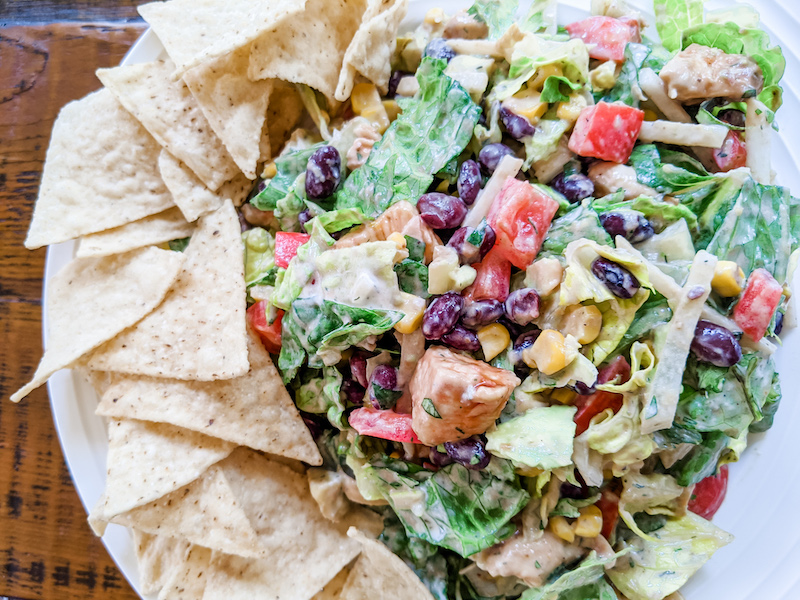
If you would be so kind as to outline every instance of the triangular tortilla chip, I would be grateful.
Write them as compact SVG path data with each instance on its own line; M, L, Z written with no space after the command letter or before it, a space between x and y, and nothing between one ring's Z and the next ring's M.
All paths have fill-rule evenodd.
M266 123L266 132L262 141L262 161L268 160L270 152L273 158L282 150L284 145L301 120L305 110L302 100L294 85L280 80L273 80L273 87L269 102Z
M156 163L160 148L158 144L139 122L128 113L109 91L101 90L64 106L54 125L43 173L39 195L25 245L30 249L58 243L84 235L116 227L160 212L174 205L171 195L162 181Z
M391 59L395 51L397 32L400 24L407 12L408 0L368 0L368 7L362 23L346 51L335 94L336 100L345 101L351 94L356 74L359 73L385 91L391 75Z
M194 229L194 225L188 222L176 206L163 212L111 229L82 237L76 253L77 257L102 256L118 254L142 247L161 244L172 240L189 237Z
M243 174L239 174L229 181L222 184L218 190L213 192L202 183L188 167L164 149L158 159L159 170L165 184L172 194L175 202L187 221L194 222L200 217L218 210L226 199L230 199L235 206L239 206L244 202L254 184Z
M350 573L352 565L347 565L319 592L313 596L311 600L337 600L340 598L341 592Z
M105 494L104 518L108 519L159 499L197 479L212 465L227 457L236 446L228 442L165 424L131 420L112 419L109 424L109 446L107 458L107 474Z
M143 320L96 350L88 360L87 366L92 369L179 379L208 381L242 376L248 371L246 321L245 317L246 299L243 260L243 246L238 218L229 199L219 210L201 220L185 252L186 259L182 271L163 303Z
M133 538L137 561L140 591L145 594L157 593L171 577L174 572L181 568L184 564L190 544L184 540L160 535L153 535L133 529Z
M306 0L240 0L234 3L227 0L172 0L168 2L154 2L138 7L139 12L153 29L181 73L197 65L227 54L247 45L264 31L278 26L289 18L303 10Z
M183 81L173 79L174 65L171 61L157 61L97 70L97 76L131 114L136 117L157 141L174 156L184 162L210 190L215 190L240 172L232 158L211 127L198 104Z
M43 383L54 373L71 365L83 356L139 321L159 305L180 272L184 257L178 253L152 248L148 248L109 257L74 259L48 282L48 311L50 334L46 350L31 381L10 398L16 403Z
M173 571L158 595L158 600L198 600L203 598L207 577L212 556L211 550L198 546L191 546L182 564Z
M251 81L247 75L249 60L249 47L237 51L191 69L184 74L184 80L214 131L223 143L240 170L251 180L256 179L256 168L259 157L261 132L266 117L267 105L272 85L271 80Z
M234 379L211 382L181 381L139 376L118 376L103 396L96 412L102 416L143 420L168 423L255 449L317 465L322 464L322 458L310 433L282 382L281 377L256 334L250 331L248 341L250 370L246 375Z
M326 97L333 99L346 50L361 23L362 16L366 9L366 0L308 0L302 18L291 19L258 37L251 46L249 77L254 80L277 78L295 83L303 83L323 93Z
M380 598L384 600L404 600L411 598L418 600L435 600L429 590L401 558L396 555L381 542L371 539L355 528L350 528L347 535L362 544L362 551L348 577L340 596L341 600L363 600L367 598Z

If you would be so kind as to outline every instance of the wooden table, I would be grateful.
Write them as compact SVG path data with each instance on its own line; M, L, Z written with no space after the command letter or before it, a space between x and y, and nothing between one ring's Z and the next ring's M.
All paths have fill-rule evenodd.
M87 524L86 517L65 464L52 421L46 389L42 387L17 406L7 401L10 394L31 378L41 354L41 283L46 250L28 251L22 246L39 186L41 171L53 122L61 106L100 87L94 75L95 68L116 65L135 39L144 31L144 24L137 18L135 7L142 0L87 0L64 2L49 0L0 0L0 600L8 597L29 600L77 600L98 599L133 600L137 598Z

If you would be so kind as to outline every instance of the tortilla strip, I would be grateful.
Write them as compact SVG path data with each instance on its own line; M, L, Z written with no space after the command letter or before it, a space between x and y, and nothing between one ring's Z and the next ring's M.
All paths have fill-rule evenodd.
M184 74L184 80L214 131L222 142L241 171L251 180L256 179L256 168L260 153L261 132L266 118L268 100L272 87L272 81L251 81L247 76L249 60L249 48L242 49L191 69Z
M176 206L163 212L111 229L82 237L76 253L77 257L102 256L118 254L147 246L161 244L172 240L189 237L194 229L194 225L187 222L181 212Z
M50 334L46 350L31 381L10 397L16 403L41 385L56 371L69 367L85 355L139 321L159 305L178 276L184 261L184 255L151 247L109 257L74 259L48 282L48 310Z
M359 73L386 92L391 74L391 59L396 47L397 31L407 12L408 0L368 0L368 6L361 25L347 48L335 93L336 100L344 101L351 96L355 77Z
M173 575L184 563L191 544L186 541L165 536L156 536L133 529L133 537L136 554L140 588L142 593L147 594L157 593Z
M156 167L159 145L140 123L128 113L108 90L100 90L63 107L54 125L44 167L39 195L25 245L29 250L120 226L163 211L174 205L171 195L165 186Z
M174 64L170 61L157 61L97 70L97 76L131 114L136 117L157 141L174 156L185 163L209 189L216 190L226 181L230 180L240 172L221 140L217 137L205 116L184 82L173 78Z
M224 183L215 193L208 189L195 175L188 167L165 150L162 150L157 161L160 173L176 204L187 221L194 222L200 217L218 210L226 199L230 199L236 207L243 203L253 186L252 182L243 174L239 174L231 180Z
M148 504L190 483L199 477L212 465L227 457L236 448L233 444L190 431L165 424L131 420L112 419L109 424L109 446L107 458L107 474L103 517L107 520L140 506Z
M243 376L249 370L245 311L246 303L243 258L243 246L237 213L228 199L221 209L201 220L185 252L186 259L181 273L161 305L136 325L98 348L87 361L90 369L177 379L209 381Z
M158 595L158 600L198 600L203 598L208 574L208 570L212 555L212 550L198 546L191 546L187 553L184 561L178 568L174 569Z
M154 2L140 6L137 10L154 30L181 74L188 69L232 52L246 46L262 33L280 25L289 18L302 11L306 0L240 0L234 3L227 0L172 0L167 2Z
M140 376L115 376L97 408L97 414L108 417L121 417L167 423L255 449L317 465L322 465L322 458L294 403L283 385L281 377L256 334L250 331L248 337L250 371L242 377L223 381L205 382L169 380Z
M253 80L270 79L274 78L295 83L303 83L321 92L329 99L333 100L343 60L348 46L359 28L368 0L308 0L302 18L291 19L263 34L252 42L248 76Z

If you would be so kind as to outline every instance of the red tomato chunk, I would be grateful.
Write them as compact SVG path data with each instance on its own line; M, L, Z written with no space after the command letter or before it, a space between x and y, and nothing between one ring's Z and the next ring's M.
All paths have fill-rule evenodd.
M589 395L578 395L574 404L578 409L573 419L576 424L576 435L579 435L588 429L591 419L605 410L610 408L615 414L622 407L623 395L604 391L597 391ZM623 383L630 379L631 368L624 356L618 356L615 360L599 370L597 384L604 384L618 379L618 383Z
M603 524L601 533L608 541L616 527L619 514L618 510L619 502L619 496L615 493L605 488L601 493L601 497L596 504L601 511L603 520Z
M783 293L783 288L766 269L760 268L753 271L749 276L746 287L733 312L733 319L752 340L757 341L762 339L766 333Z
M378 410L370 408L358 408L349 414L348 423L361 435L365 435L387 440L400 442L421 443L412 427L412 415L398 413L392 410Z
M624 51L628 42L641 42L638 21L630 17L616 18L601 16L594 16L565 26L571 38L580 38L587 44L591 45L589 49L589 56L595 59L622 62L624 58Z
M509 296L511 269L511 263L507 260L494 248L487 253L482 262L472 265L477 273L475 281L464 292L465 297L473 301L480 300L493 299L503 302Z
M493 251L497 253L518 268L524 269L532 263L538 253L551 222L559 207L558 202L529 183L513 178L509 178L492 204L488 216L488 223L495 231L497 238Z
M625 164L629 158L640 131L644 116L644 111L623 104L600 102L597 104L586 108L581 112L568 144L570 150L581 156L597 158L606 161Z
M728 480L728 465L723 465L717 474L708 477L697 483L694 489L690 500L688 504L688 510L706 519L711 519L719 509L726 495Z
M719 171L723 172L727 172L733 169L746 166L747 152L745 142L743 141L740 133L736 131L729 131L721 147L713 150L712 157Z
M247 311L247 318L250 325L259 336L266 350L273 354L277 354L281 351L282 340L281 336L282 332L282 318L285 312L279 309L276 319L270 324L267 318L266 311L267 301L261 300L250 307Z
M276 266L286 268L291 260L297 253L297 249L304 244L310 239L309 235L301 233L283 232L276 232L276 240L274 257Z

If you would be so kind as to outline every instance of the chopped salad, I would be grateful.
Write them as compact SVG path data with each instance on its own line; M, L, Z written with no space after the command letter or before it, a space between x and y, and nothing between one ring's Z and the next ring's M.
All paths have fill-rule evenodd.
M325 464L312 469L312 493L326 516L335 519L352 503L368 505L385 517L381 541L408 563L438 600L474 598L571 599L662 599L675 592L732 536L709 521L724 498L729 468L746 448L749 433L769 430L782 399L773 355L784 327L795 324L790 287L800 244L800 201L774 182L769 159L769 130L777 128L784 60L749 7L706 13L700 0L654 0L656 39L644 33L648 19L617 0L592 2L593 16L561 27L552 1L537 1L521 16L514 0L479 0L467 10L449 16L434 8L417 29L398 36L388 90L358 82L348 102L334 103L307 86L297 86L308 115L241 208L250 324L258 332L321 450Z

